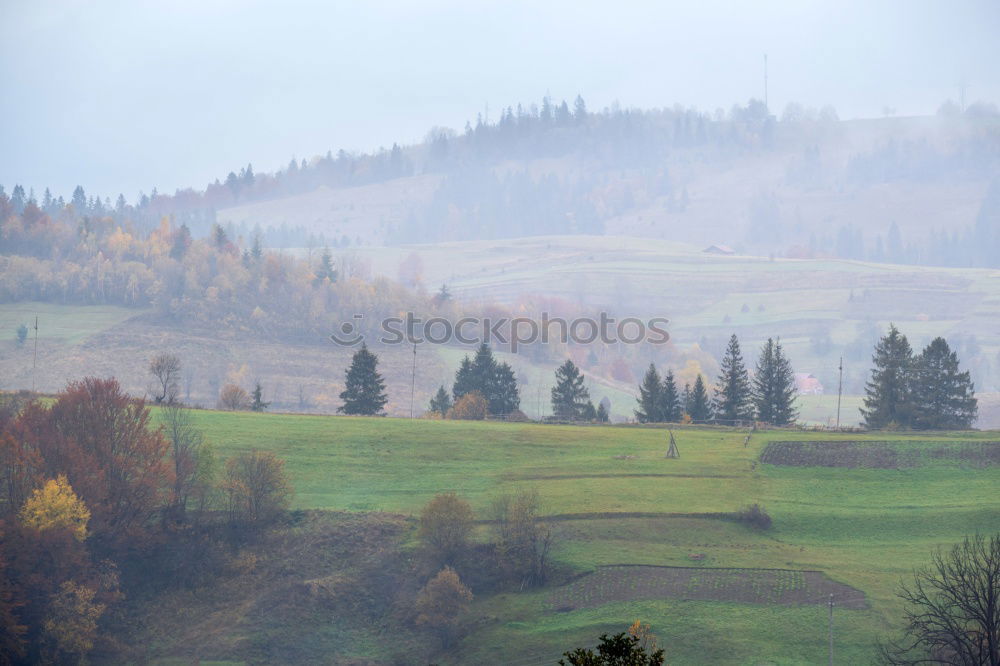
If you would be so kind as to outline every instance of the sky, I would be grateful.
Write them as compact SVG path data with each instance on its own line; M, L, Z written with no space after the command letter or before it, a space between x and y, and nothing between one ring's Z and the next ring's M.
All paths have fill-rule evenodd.
M256 171L270 171L329 150L363 151L420 141L432 126L462 127L488 108L493 120L503 106L538 102L546 93L558 101L582 95L590 108L687 106L712 111L763 96L763 57L768 54L769 106L777 116L790 100L814 107L832 103L842 118L881 117L886 106L900 115L929 115L966 85L966 99L1000 102L1000 3L995 0L855 0L764 2L701 0L686 2L488 2L328 2L232 0L117 1L49 0L42 2L0 0L0 91L0 182L9 192L15 183L68 196L78 183L91 194L135 200L140 191L200 187L251 162Z

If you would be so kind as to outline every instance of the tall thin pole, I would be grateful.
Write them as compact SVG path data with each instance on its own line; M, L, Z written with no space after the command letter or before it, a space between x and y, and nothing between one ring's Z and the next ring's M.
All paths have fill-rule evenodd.
M843 358L840 357L839 367L838 392L837 415L836 426L839 431L840 428L841 409L842 387L843 363Z
M36 314L34 325L34 333L35 331L34 340L33 365L32 376L32 393L34 393L36 389L36 378L37 356L38 327L38 318Z
M410 411L410 418L413 419L414 401L415 376L417 349L416 342L413 345L413 360L411 378L411 388Z
M828 603L829 611L829 637L828 660L828 666L833 666L833 615L834 599L833 594L830 594Z
M768 57L766 53L764 55L764 77L765 109L769 109L768 100L768 68L767 63Z

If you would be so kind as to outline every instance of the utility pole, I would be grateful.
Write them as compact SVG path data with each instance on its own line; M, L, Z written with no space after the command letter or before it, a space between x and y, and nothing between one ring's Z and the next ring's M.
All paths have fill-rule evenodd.
M413 343L413 360L411 378L411 388L410 411L410 418L413 419L414 400L415 378L417 348L417 344Z
M828 666L833 666L833 616L834 598L833 594L830 594L828 603L829 611L829 638L828 661Z
M843 359L841 355L838 370L839 370L838 389L837 415L836 424L837 429L840 429L841 406L842 388L843 362Z
M765 109L769 111L768 98L768 57L766 53L764 55L764 97Z
M36 314L34 325L34 333L35 331L34 340L33 367L32 374L32 393L34 393L36 389L36 378L37 356L38 327L38 318Z

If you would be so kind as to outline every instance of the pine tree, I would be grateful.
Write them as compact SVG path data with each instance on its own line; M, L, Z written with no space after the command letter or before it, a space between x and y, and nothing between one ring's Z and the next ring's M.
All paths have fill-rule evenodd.
M957 353L951 350L944 338L938 337L933 340L914 361L912 426L923 429L969 429L977 417L978 406L969 372L960 372Z
M753 399L759 420L774 425L787 425L793 422L798 415L794 405L796 396L793 370L780 344L780 339L776 342L769 338L762 349L753 381Z
M497 363L488 344L482 342L473 359L471 373L473 389L479 391L487 401L489 414L498 414Z
M864 407L860 410L867 428L906 427L910 425L912 410L911 379L913 364L912 351L907 339L894 325L890 324L889 332L878 341L873 358L874 365L871 376L866 385L866 395L864 399Z
M715 418L727 423L738 421L753 420L753 405L751 399L750 380L742 356L737 336L733 334L730 339L725 355L722 361L714 398L714 404Z
M589 398L589 392L584 385L584 377L572 360L568 360L556 370L555 375L556 384L551 390L551 402L554 416L559 419L574 420L582 418Z
M495 399L490 402L490 410L492 415L508 415L519 409L520 403L519 391L515 374L509 363L503 362L496 366L494 382L495 394Z
M660 413L662 421L667 422L679 422L681 419L682 408L674 376L672 370L668 370L663 379L660 395Z
M338 412L355 415L374 415L381 414L387 399L384 380L377 371L378 357L368 350L367 346L363 343L361 348L354 354L351 364L346 374L346 386L344 391L340 393L340 397L345 403L338 408Z
M472 363L469 357L465 356L461 362L459 369L456 373L456 377L453 386L452 393L453 397L456 402L463 396L473 391L478 390L474 381Z
M698 375L693 388L690 393L690 397L687 403L686 411L692 420L696 422L703 422L713 419L712 407L702 375Z
M661 394L662 386L660 376L653 363L650 363L639 389L639 396L637 400L640 406L634 413L640 423L653 423L662 421L661 412Z
M452 401L450 396L442 384L430 402L430 411L440 413L442 417L447 416L448 411L452 408Z
M252 396L251 411L259 412L263 412L270 406L270 402L263 401L262 396L263 391L260 382L256 382Z
M609 422L610 418L605 402L602 400L598 405L596 412L596 420L600 423L605 423Z

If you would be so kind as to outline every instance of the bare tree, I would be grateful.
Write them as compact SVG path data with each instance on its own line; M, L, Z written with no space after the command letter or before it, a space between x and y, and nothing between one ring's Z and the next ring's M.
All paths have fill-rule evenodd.
M155 356L150 363L149 371L155 378L158 385L157 393L154 397L157 404L174 402L177 397L178 387L177 382L180 375L181 367L180 359L175 355L167 353L162 353Z
M223 485L228 497L229 518L232 524L251 528L264 525L277 519L289 507L293 494L293 490L284 471L284 461L278 458L271 452L253 450L238 455L227 462L227 478Z
M249 394L242 388L233 384L227 384L221 391L217 405L221 409L232 411L242 411L250 408L251 402Z
M531 489L498 496L493 500L490 509L496 541L495 546L499 566L506 576L521 587L544 584L547 573L548 556L552 543L552 534L548 527L542 524L538 517L540 500L536 490Z
M897 595L906 603L905 615L906 623L903 637L879 645L882 663L897 665L944 664L963 666L1000 666L1000 533L988 538L978 534L954 546L947 553L940 549L935 554L930 567L916 571L911 585L902 584Z
M189 497L196 486L199 457L203 442L202 434L193 424L190 411L173 401L163 409L162 415L166 436L171 445L171 454L174 470L172 513L175 520L183 521Z

